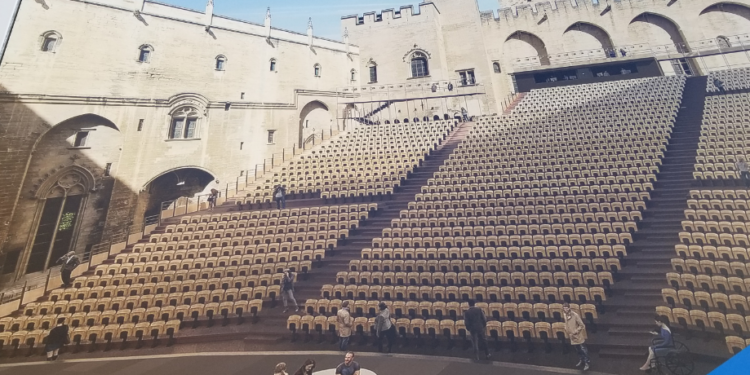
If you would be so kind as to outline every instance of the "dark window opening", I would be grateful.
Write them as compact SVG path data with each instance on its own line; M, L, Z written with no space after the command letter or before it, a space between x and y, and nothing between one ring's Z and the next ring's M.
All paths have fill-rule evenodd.
M85 147L86 145L87 139L89 132L87 131L81 131L76 133L76 137L74 143L74 147Z

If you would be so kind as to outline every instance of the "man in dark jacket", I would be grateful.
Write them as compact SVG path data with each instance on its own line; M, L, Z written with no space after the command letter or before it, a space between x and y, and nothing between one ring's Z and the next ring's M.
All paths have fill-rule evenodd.
M81 263L74 251L70 251L58 260L57 261L58 264L62 264L61 271L61 276L63 284L62 287L69 287L71 283L71 277L72 271Z
M464 321L466 329L470 334L475 355L477 360L479 360L479 354L480 346L484 347L486 359L490 359L490 354L486 339L486 327L487 323L485 315L482 309L475 307L475 300L468 300L469 309L464 312Z
M52 361L57 359L59 353L59 349L64 345L69 344L69 335L68 337L69 327L65 323L65 319L63 318L58 320L57 326L52 329L48 334L45 349L47 356L47 361Z

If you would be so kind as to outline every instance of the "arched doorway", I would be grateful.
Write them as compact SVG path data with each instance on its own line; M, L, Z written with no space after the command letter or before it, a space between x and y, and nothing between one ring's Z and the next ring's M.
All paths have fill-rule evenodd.
M102 240L103 224L106 220L120 153L121 139L119 130L111 121L98 115L86 114L69 119L51 128L39 140L35 146L36 151L30 162L28 176L24 186L33 192L33 200L19 201L19 220L29 220L31 237L21 262L23 273L39 272L53 266L59 257L70 251L83 254Z
M321 130L327 130L331 128L332 119L327 106L318 100L307 103L300 112L299 133L299 144L302 149L304 145L312 141L311 137L315 134L320 134Z
M144 217L156 215L161 213L162 203L173 201L183 197L193 197L205 191L207 188L215 179L214 175L208 171L200 167L186 166L171 169L160 174L148 182L146 184L139 200L146 202L145 212Z
M538 57L541 65L550 65L549 55L544 42L537 36L528 32L519 30L514 32L505 40L504 48L514 52L507 55L511 56L522 57L526 55L524 53L530 46Z

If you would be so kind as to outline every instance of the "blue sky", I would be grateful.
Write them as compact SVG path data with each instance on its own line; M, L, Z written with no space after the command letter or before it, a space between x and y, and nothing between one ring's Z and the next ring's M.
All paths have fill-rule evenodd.
M217 14L262 24L267 7L271 6L272 20L272 26L298 32L306 33L308 17L313 17L314 35L341 41L340 22L341 15L360 14L371 11L379 12L384 9L397 8L410 4L410 0L278 0L274 1L270 0L261 1L253 0L214 0L214 13ZM162 2L196 10L204 10L207 0L157 0ZM478 0L480 10L495 10L499 8L497 0ZM416 7L419 2L411 2Z

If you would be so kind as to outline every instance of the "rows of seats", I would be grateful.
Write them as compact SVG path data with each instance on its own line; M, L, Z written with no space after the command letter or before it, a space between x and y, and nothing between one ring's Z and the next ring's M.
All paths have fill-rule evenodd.
M503 337L502 327L526 327L524 337L555 337L535 329L552 327L547 322L551 312L559 318L562 302L585 305L584 315L593 322L615 279L650 196L681 100L684 77L661 77L531 91L508 116L481 116L469 135L388 228L361 252L361 259L350 261L349 270L337 273L335 284L323 285L320 299L308 302L306 316L290 319L289 326L306 330L327 330L327 317L339 307L341 299L351 299L354 313L364 325L379 301L384 301L405 316L401 329L409 333L440 330L443 321L450 337L463 328L460 318L469 298L478 301L491 321L493 335Z
M750 338L750 295L748 291L750 287L750 240L748 236L748 190L691 190L688 199L688 206L679 236L681 243L675 246L676 257L671 260L673 271L666 275L670 288L662 288L662 296L667 306L660 306L656 312L691 330L715 332L722 335L735 335L741 338L744 348L744 338ZM727 337L728 348L733 351L740 341Z
M740 177L735 165L740 157L746 157L750 152L750 148L746 147L747 142L745 134L750 128L750 94L743 93L705 97L706 99L698 151L695 167L694 177L698 179L735 179Z
M297 217L349 213L360 213L360 215L365 215L369 211L377 210L377 203L370 203L368 204L360 204L338 205L313 207L267 210L245 211L216 214L210 214L188 215L180 217L180 224L185 224L214 223L219 226L225 221L228 228L232 228L230 225L232 221L250 220L256 224L247 223L246 226L257 226L295 224L292 220ZM178 225L165 227L168 233L172 227L176 229ZM209 227L208 229L217 229ZM224 229L220 227L218 229Z
M106 325L80 325L70 330L69 335L72 345L79 345L85 341L92 343L119 340L123 342L136 340L140 342L144 339L149 338L156 340L160 337L166 335L171 339L180 329L180 320L169 320L167 321L155 321L151 322L145 321L138 323L126 323L120 324L114 323ZM0 331L0 348L11 347L18 349L26 347L30 349L43 346L46 342L49 331L48 327L29 330ZM47 318L40 327L47 327L54 326L53 322Z
M435 150L457 124L453 121L441 120L441 121L378 125L374 126L358 126L314 151L300 155L283 166L281 170L252 190L243 201L250 203L271 202L274 185L286 185L288 194L302 194L320 192L323 198L355 197L391 194L404 178L424 161L426 155Z
M125 251L115 255L89 272L74 279L72 287L53 290L44 301L27 303L17 316L0 319L0 333L6 333L16 347L29 341L18 337L46 329L60 318L65 318L73 329L79 343L93 343L97 340L118 338L126 340L130 337L153 337L161 331L174 335L181 322L192 319L196 325L199 319L207 318L210 325L215 317L221 316L226 321L231 317L255 316L262 308L264 301L273 301L279 296L283 269L304 273L311 269L313 260L323 260L327 249L332 248L374 210L378 205L354 205L217 214L200 214L180 218L180 223L167 225L162 233L154 233Z
M750 68L735 68L731 69L721 70L709 72L706 91L710 93L715 93L720 91L718 87L714 84L714 79L719 79L722 83L723 88L726 90L738 90L750 88Z
M539 340L546 343L555 338L563 344L568 338L562 318L562 304L538 304L490 303L479 302L475 305L482 309L488 318L486 334L491 341L509 340L513 346L516 341L522 339L531 345L532 341ZM438 339L447 339L450 346L454 340L463 340L468 345L468 332L462 319L463 313L468 307L467 302L423 302L383 301L392 313L391 323L396 327L397 335L403 340L416 339L431 339L434 345ZM292 333L303 332L309 336L317 332L322 341L324 335L329 331L334 337L337 330L337 321L336 314L342 302L341 300L313 299L305 302L306 315L292 315L287 320L287 327ZM354 317L352 326L353 334L362 338L374 337L375 315L379 301L368 301L356 300L349 303ZM570 307L591 323L597 318L597 311L593 305L571 303Z

